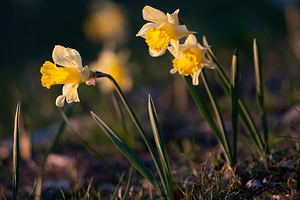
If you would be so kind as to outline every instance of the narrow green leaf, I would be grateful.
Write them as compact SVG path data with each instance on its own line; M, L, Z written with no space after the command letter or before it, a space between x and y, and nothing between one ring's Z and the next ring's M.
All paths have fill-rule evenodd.
M214 97L211 91L211 89L207 80L205 70L202 70L201 75L203 82L207 92L214 111L218 122L219 124L220 132L222 139L223 143L222 143L219 141L223 149L227 163L228 163L233 167L232 157L231 148L230 142L227 135L223 119L221 113Z
M167 190L167 188L165 184L166 182L165 178L163 174L163 170L159 159L153 147L144 130L141 125L132 109L126 99L123 93L118 84L115 80L111 75L106 74L105 77L111 80L114 85L117 92L124 105L128 112L134 124L138 130L149 151L149 152L152 157L157 169L159 175L163 185L164 189ZM104 75L100 73L101 77L102 76Z
M108 168L110 170L118 177L120 177L120 176L116 169L100 154L93 148L89 145L87 141L82 138L80 133L79 132L72 124L66 115L60 107L59 109L60 113L64 120L71 129L73 132L79 139L81 143L86 149L88 151L93 155L100 159Z
M19 121L20 113L21 99L20 97L17 106L15 115L14 128L14 132L13 151L13 189L13 199L16 200L18 197L19 178Z
M172 181L172 177L169 160L166 145L161 131L160 126L157 115L154 105L153 101L150 95L148 95L148 107L150 120L157 149L163 168L164 172L165 178L167 181L166 185L168 189L169 199L174 199L173 186Z
M262 155L261 156L265 157L262 138L251 116L249 111L240 98L239 99L239 115L247 131L253 140L257 147L258 152ZM219 63L215 57L210 47L208 53L208 54L212 59L212 61L216 64L217 68L216 69L217 75L225 92L228 97L230 97L230 83L225 73L222 69ZM209 47L209 45L205 37L203 37L203 41L204 45Z
M184 78L186 82L188 88L197 106L201 112L203 117L210 127L212 131L219 141L222 146L224 146L224 143L222 135L219 130L215 123L211 114L209 110L201 93L202 92L199 92L198 88L192 84L192 80L190 76L184 76Z
M129 146L119 137L117 133L116 133L104 122L95 114L91 111L91 114L93 118L99 126L109 138L115 145L120 151L133 165L153 186L155 188L159 191L161 191L161 190L153 176L150 172Z
M117 115L121 118L122 126L124 133L124 139L127 144L128 144L130 148L133 148L133 146L131 142L129 133L127 129L124 116L120 106L117 100L115 94L116 96L115 91L112 96L113 102L113 104L115 108Z
M262 66L260 50L259 51L259 46L256 39L254 39L253 44L254 61L255 71L256 85L257 99L258 107L260 112L263 130L264 136L264 148L266 151L266 153L269 153L268 136L268 128L267 119L264 102L264 93L263 74L263 70Z
M239 107L238 102L239 96L238 92L239 86L238 88L239 82L239 76L238 57L238 51L239 50L235 49L232 59L231 76L231 86L230 90L231 98L231 116L232 124L233 144L233 160L234 164L236 164L237 154L237 150L238 132L238 115Z

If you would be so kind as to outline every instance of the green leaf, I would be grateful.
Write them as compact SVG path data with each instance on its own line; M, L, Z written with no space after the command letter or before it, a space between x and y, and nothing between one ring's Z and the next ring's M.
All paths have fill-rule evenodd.
M253 140L257 147L258 152L262 155L261 156L265 157L264 149L264 145L260 134L256 126L252 117L251 116L249 111L240 98L239 99L239 115L247 131ZM213 53L211 49L209 47L208 54L212 59L212 61L216 64L217 68L216 69L217 75L225 92L228 97L230 97L230 83L225 73L222 69L219 63ZM205 46L210 47L204 35L203 40L203 42Z
M221 138L222 140L219 139L220 144L223 149L225 156L227 164L228 163L233 167L234 167L234 163L232 162L232 158L230 142L228 139L228 138L223 120L222 116L216 101L211 91L211 89L207 80L205 70L202 70L201 75L203 82L207 92L214 111L218 122L219 123L220 131Z
M239 76L238 57L238 51L239 50L235 49L232 59L231 76L231 85L230 89L231 103L231 117L232 123L233 143L233 160L234 164L236 164L237 154L237 147L238 129L238 115L239 107L238 103L239 97L239 91L238 93L239 87L238 88L239 82Z
M21 98L19 98L19 99L16 110L14 125L14 132L13 151L13 190L13 199L16 200L18 197L19 178L19 120L20 114Z
M93 118L99 126L120 151L133 165L153 186L155 188L159 191L161 191L156 181L153 176L150 172L129 146L119 137L117 133L116 133L104 122L95 114L91 111L91 114Z
M266 153L269 153L268 136L268 128L267 119L264 102L264 93L263 74L263 70L262 66L260 50L259 51L259 46L256 39L254 39L253 44L254 61L255 71L256 85L257 99L258 107L260 112L263 130L264 136L264 148L266 151Z
M157 115L154 105L153 101L150 95L148 95L148 107L150 120L157 149L162 165L164 173L165 178L167 181L166 183L167 187L167 191L169 198L170 199L174 199L172 177L169 161L166 145L161 131L160 126Z

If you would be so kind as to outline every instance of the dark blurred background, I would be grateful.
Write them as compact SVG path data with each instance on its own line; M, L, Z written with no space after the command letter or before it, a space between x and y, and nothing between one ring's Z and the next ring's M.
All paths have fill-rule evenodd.
M282 112L290 104L296 103L299 99L299 57L300 51L298 43L300 36L300 19L298 2L286 0L257 0L245 1L235 0L221 1L217 0L165 1L158 0L146 1L119 0L112 2L117 4L126 18L124 36L114 44L114 50L125 48L131 51L129 62L134 84L132 91L128 95L128 99L143 98L140 107L145 107L148 93L159 96L172 85L174 76L168 73L172 66L172 57L169 53L159 58L150 57L144 39L134 36L146 22L142 17L142 10L145 5L149 5L162 11L171 13L180 8L179 17L181 22L187 25L188 29L197 32L196 36L202 44L202 36L205 35L219 61L223 66L226 72L229 72L232 53L236 47L240 52L241 82L241 95L250 95L249 101L255 99L255 93L252 45L253 39L257 38L262 52L265 74L266 92L269 96L265 100L272 100L268 103L270 112ZM48 90L41 86L39 69L46 60L52 61L52 52L54 45L58 44L78 50L82 57L84 65L96 60L99 52L105 47L103 39L96 38L86 30L89 17L105 1L71 0L10 0L0 2L0 65L1 69L0 78L0 139L13 133L13 119L16 105L19 97L22 97L22 110L26 129L30 130L39 129L61 118L55 106L55 97L61 94L61 86L55 86ZM107 103L103 94L99 94L97 87L81 86L79 90L80 104L76 104L75 112L85 113ZM109 40L118 40L118 38L109 38Z

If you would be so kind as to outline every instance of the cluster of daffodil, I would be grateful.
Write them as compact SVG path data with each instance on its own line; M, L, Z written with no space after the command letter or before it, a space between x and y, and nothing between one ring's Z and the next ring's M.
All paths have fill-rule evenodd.
M196 32L189 31L185 25L180 25L178 17L179 9L177 9L174 13L170 14L168 13L166 14L156 9L149 6L145 6L142 12L144 19L151 22L145 24L140 30L137 35L145 38L147 43L149 47L149 52L151 56L155 57L163 55L166 51L168 49L171 54L175 57L173 61L173 66L174 68L169 71L173 74L177 72L186 76L191 76L193 80L193 85L198 85L199 83L198 78L201 71L204 67L213 69L217 66L214 63L206 58L205 55L209 47L205 47L198 43L196 38L193 34ZM184 37L187 37L184 44L179 44L179 40Z

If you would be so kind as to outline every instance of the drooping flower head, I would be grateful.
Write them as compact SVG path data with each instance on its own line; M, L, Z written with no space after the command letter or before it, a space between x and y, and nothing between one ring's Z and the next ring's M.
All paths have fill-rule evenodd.
M99 53L98 58L97 60L89 65L91 70L95 70L100 71L104 73L109 74L114 78L119 85L123 92L127 92L132 89L133 81L131 76L130 76L128 71L126 67L128 59L130 55L130 54L129 50L124 49L116 53L112 50L103 50L103 51ZM105 93L111 92L114 88L114 85L107 79L96 79L95 81L100 84L97 84L100 90Z
M149 6L145 6L142 12L144 19L151 22L145 24L140 30L136 36L140 36L146 39L146 43L148 44L149 48L149 52L151 56L156 57L164 54L168 45L171 44L177 52L179 44L179 39L195 32L188 31L185 25L179 25L178 14L180 9L178 9L172 14L166 14L156 9Z
M78 96L77 89L80 83L82 83L88 80L90 76L90 71L88 66L83 67L81 57L79 53L74 49L68 48L58 45L56 45L53 50L52 56L54 63L47 61L44 63L40 70L42 74L41 81L43 86L49 89L53 85L64 84L62 91L62 95L58 96L56 100L56 105L59 107L63 107L65 100L69 103L74 102L78 102L80 101ZM57 64L63 67L57 67L56 64Z
M173 61L173 69L171 69L170 73L174 74L178 71L179 74L182 74L186 76L191 75L193 79L193 85L198 85L199 83L198 77L202 69L205 67L212 69L216 67L214 63L209 60L205 57L205 53L207 52L208 48L209 47L204 47L200 45L197 41L196 37L193 35L189 35L186 40L184 44L180 45L179 46L178 54L173 46L168 47L168 49L173 55L175 58Z

